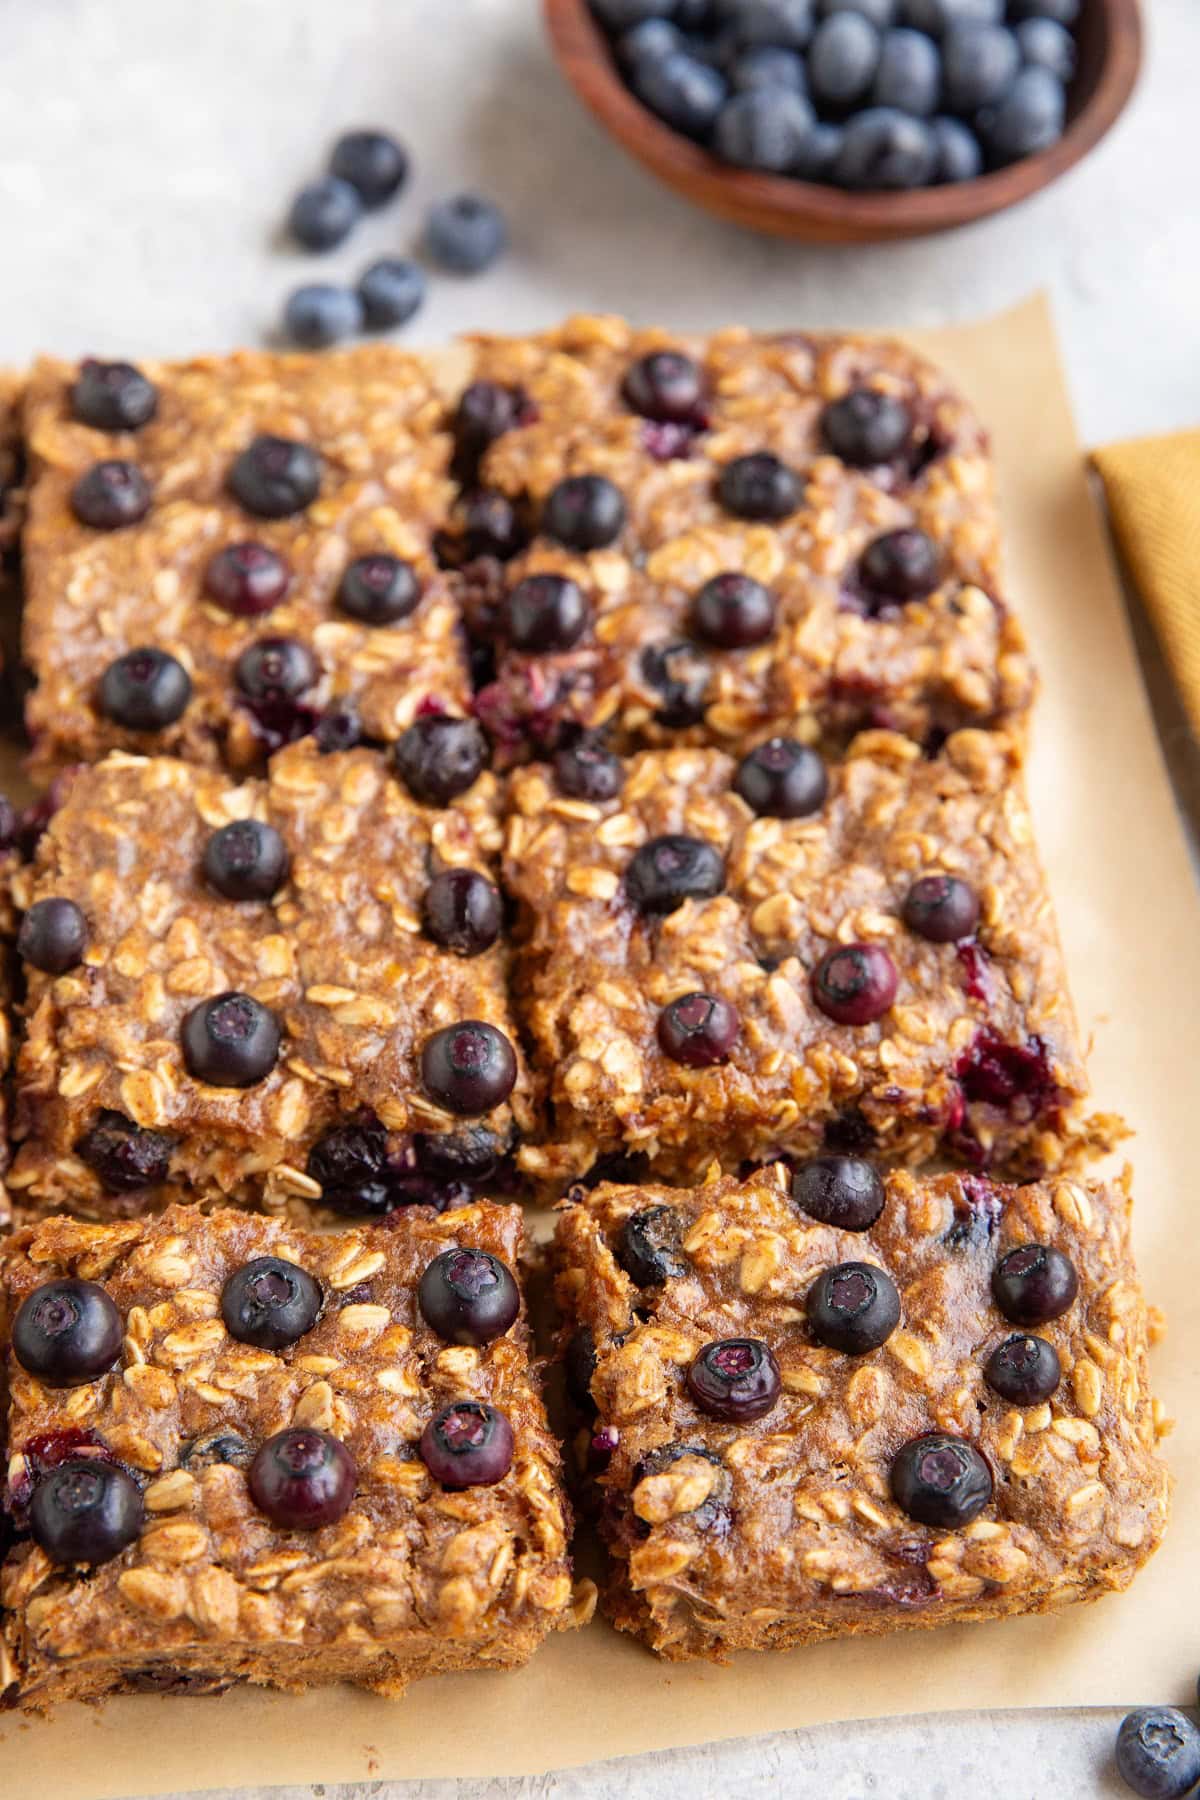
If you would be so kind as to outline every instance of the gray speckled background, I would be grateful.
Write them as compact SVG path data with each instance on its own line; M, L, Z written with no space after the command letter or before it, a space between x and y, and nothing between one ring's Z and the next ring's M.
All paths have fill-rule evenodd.
M950 238L885 248L811 249L760 240L708 220L670 197L601 137L560 81L543 46L532 0L0 0L0 243L4 243L0 361L18 361L34 351L172 354L262 340L287 289L300 279L348 276L376 255L412 244L424 204L439 191L474 184L508 207L515 245L506 263L481 281L437 280L416 331L426 343L480 323L514 329L549 321L572 309L609 309L701 327L737 318L751 324L926 325L995 311L1038 285L1052 289L1082 433L1090 441L1200 421L1200 208L1196 196L1196 81L1200 63L1200 0L1151 0L1149 70L1130 114L1082 170L1024 208ZM1126 1793L1110 1768L1116 1713L971 1714L826 1728L594 1766L536 1780L261 1789L241 1800L446 1800L467 1789L481 1800L579 1800L626 1792L655 1800L763 1800L780 1792L842 1800L1069 1800ZM319 166L327 139L343 124L389 123L412 145L417 170L403 203L371 218L348 246L319 263L280 246L276 229L291 190ZM1167 699L1167 736L1185 792L1199 793L1196 754ZM1179 1648L1182 1665L1200 1660L1200 1634Z

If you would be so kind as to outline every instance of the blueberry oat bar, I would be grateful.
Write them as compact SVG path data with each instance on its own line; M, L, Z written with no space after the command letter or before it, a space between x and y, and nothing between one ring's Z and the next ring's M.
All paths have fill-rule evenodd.
M1159 1542L1166 1519L1167 1477L1154 1449L1163 1424L1146 1386L1147 1315L1130 1259L1128 1178L1106 1187L1060 1178L1017 1189L978 1175L881 1176L862 1160L825 1156L789 1172L778 1163L744 1181L723 1177L697 1189L604 1185L564 1206L554 1248L572 1391L592 1422L585 1436L611 1570L605 1602L613 1620L667 1658L724 1658L731 1649L785 1647L841 1633L873 1633L1046 1610L1125 1587Z
M242 1680L295 1690L345 1679L393 1696L421 1674L524 1663L548 1632L573 1620L558 1448L548 1430L516 1277L522 1244L519 1209L479 1203L442 1216L416 1210L384 1225L316 1235L250 1213L174 1208L152 1220L92 1225L56 1216L16 1233L3 1262L4 1360L8 1394L6 1510L13 1535L0 1574L4 1616L0 1678L8 1702L41 1711L60 1701L129 1692L214 1692Z
M615 749L698 740L732 747L776 731L841 742L860 727L889 727L928 743L959 727L1022 723L1034 683L1022 632L1002 596L991 466L982 429L942 375L906 348L886 340L793 334L767 338L732 329L703 340L632 328L615 318L578 317L542 337L474 339L474 379L458 404L457 433L464 492L456 522L467 623L496 667L477 704L503 756L546 753L570 730L604 730Z
M16 891L23 914L17 945L27 979L16 1073L18 1158L13 1195L26 1208L119 1216L178 1195L281 1206L295 1200L362 1218L415 1198L441 1204L496 1168L514 1138L533 1126L532 1089L509 1014L500 896L489 871L499 845L495 777L481 769L474 723L432 717L416 722L389 760L368 748L322 755L309 739L277 754L266 779L232 777L174 759L115 754L75 774Z
M547 1185L582 1178L604 1157L633 1155L667 1181L827 1147L861 1149L914 1165L939 1152L1006 1174L1039 1175L1112 1143L1119 1122L1082 1116L1087 1087L1049 897L1032 839L1016 747L1003 733L957 732L933 760L897 734L862 733L839 764L792 740L771 739L738 761L709 748L640 753L624 762L586 743L563 750L552 765L521 768L512 776L504 874L520 906L517 1002L535 1061L548 1071L549 1142L522 1146L521 1166Z
M36 683L26 710L38 775L121 748L243 768L314 728L342 746L363 736L391 742L423 711L462 712L470 695L453 602L433 556L433 538L453 495L445 406L426 363L390 347L372 347L313 357L240 353L172 365L39 362L23 404L31 489L23 542L26 595L24 654Z

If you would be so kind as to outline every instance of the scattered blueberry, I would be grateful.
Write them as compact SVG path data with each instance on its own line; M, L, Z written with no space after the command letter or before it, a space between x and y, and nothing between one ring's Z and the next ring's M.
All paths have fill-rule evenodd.
M525 403L525 397L519 390L490 381L481 380L468 385L460 397L454 416L454 434L460 454L476 464L490 444L519 423Z
M111 1369L120 1354L124 1331L121 1315L105 1288L93 1282L69 1277L44 1283L25 1298L11 1323L12 1350L21 1367L51 1388L69 1388L92 1382Z
M758 581L742 573L730 571L712 577L693 598L690 614L691 627L696 635L717 648L729 650L749 647L762 643L774 633L776 622L776 602L770 591Z
M739 765L734 777L733 788L757 816L790 819L804 817L820 809L827 797L828 781L824 762L815 750L793 739L774 737L748 752Z
M729 70L730 85L736 93L765 87L787 90L801 96L806 95L808 83L804 58L794 51L774 46L765 45L752 47L741 52L732 63Z
M325 1432L307 1427L294 1427L279 1432L262 1444L249 1468L247 1482L253 1503L283 1530L315 1530L339 1521L350 1507L357 1489L357 1468L350 1452L341 1441Z
M799 94L777 86L755 87L734 96L724 105L716 121L713 142L716 153L733 166L783 174L796 165L815 120L809 103Z
M890 108L872 107L851 117L846 124L841 149L832 169L835 183L849 190L905 190L925 186L932 178L937 161L934 139L926 122Z
M883 534L868 545L860 560L859 573L863 584L871 593L884 599L902 602L924 597L937 587L942 575L942 559L938 547L926 533L913 526Z
M291 293L286 302L284 312L284 332L292 343L311 349L324 348L361 333L364 325L364 309L359 294L351 289L327 283L301 285Z
M18 954L23 960L42 972L60 975L77 966L82 958L88 942L88 927L84 914L76 903L64 897L55 896L36 901L27 910L22 920L17 939Z
M228 485L233 496L251 515L267 518L280 518L303 512L316 498L320 489L321 459L310 447L302 443L265 433L254 438L235 460L229 474Z
M696 415L703 400L703 372L693 358L679 351L660 350L649 353L630 366L622 384L623 397L632 409L645 418L659 422L690 422Z
M1048 1400L1057 1388L1061 1377L1060 1359L1054 1347L1045 1339L1032 1335L1015 1335L1008 1338L993 1351L985 1365L984 1376L989 1387L1002 1398L1015 1405L1036 1405Z
M79 422L98 430L113 432L138 430L153 418L157 410L158 396L154 385L137 367L125 362L103 362L89 357L81 363L79 374L71 390L72 415Z
M422 907L423 926L428 936L441 947L463 957L473 957L483 953L496 941L502 925L502 907L499 892L493 883L477 871L464 868L449 868L436 874L425 891Z
M357 284L357 294L360 301L366 326L373 330L387 330L407 323L421 307L426 293L426 277L420 266L409 258L385 257L371 264L361 275Z
M874 80L881 53L881 37L870 21L857 12L837 12L825 19L817 29L808 58L809 81L813 95L819 101L838 107L847 106L865 95Z
M354 188L365 207L375 208L384 204L399 192L408 174L409 158L405 149L395 138L379 130L359 129L342 134L334 145L329 164L331 174Z
M840 1230L859 1232L869 1229L882 1213L886 1197L884 1183L874 1166L861 1158L837 1155L822 1155L799 1165L792 1174L792 1197L798 1207L809 1216Z
M717 491L721 503L733 516L757 522L778 522L797 511L804 499L804 484L801 476L771 452L756 452L736 458L723 467L718 478Z
M503 214L493 202L479 195L463 193L437 203L428 212L425 227L425 247L432 260L449 271L463 275L479 273L492 264L506 247L508 234Z
M416 720L397 740L392 752L395 770L415 800L424 805L443 807L472 786L490 762L490 748L481 727L474 721L443 715L427 715Z
M620 758L591 739L582 737L565 745L557 751L553 763L556 785L563 794L595 803L613 799L620 793L624 782L624 768Z
M897 991L898 977L895 965L885 949L877 944L861 943L835 947L822 957L811 975L811 990L815 1005L835 1022L850 1026L861 1026L878 1020L891 1008Z
M847 1262L825 1270L812 1285L806 1297L806 1314L810 1330L819 1343L849 1355L863 1355L880 1347L895 1329L901 1318L900 1297L893 1281L883 1269L867 1263Z
M424 1270L418 1288L418 1303L424 1320L445 1342L479 1347L505 1334L519 1315L520 1300L516 1282L507 1266L490 1252L469 1248L452 1248L435 1257Z
M937 158L934 179L938 184L973 180L983 172L983 153L977 137L962 121L948 117L937 117L930 122Z
M997 1306L1007 1319L1021 1325L1040 1325L1059 1317L1074 1303L1078 1290L1078 1278L1072 1262L1063 1252L1052 1246L1029 1244L1010 1251L997 1263L992 1276L992 1292Z
M277 1061L282 1037L274 1015L258 1001L243 993L228 991L194 1007L185 1017L181 1033L185 1064L193 1078L217 1087L245 1088L256 1084L268 1075Z
M138 1538L144 1524L144 1506L141 1491L129 1473L112 1463L95 1457L73 1457L61 1462L39 1481L30 1504L30 1528L34 1539L52 1563L98 1565L113 1559Z
M426 1092L448 1111L465 1116L480 1115L506 1102L515 1084L518 1069L512 1045L504 1033L485 1021L469 1020L439 1029L426 1039L420 1054L421 1081Z
M220 1306L222 1319L232 1339L263 1349L277 1351L296 1342L314 1327L322 1309L322 1294L319 1284L307 1271L290 1261L274 1256L260 1256L236 1269L226 1280L221 1291Z
M254 819L235 820L217 830L208 840L203 857L203 872L209 884L225 898L236 900L266 900L273 896L287 875L290 860L283 839L275 827Z
M981 108L998 101L1011 85L1020 66L1021 58L1017 41L1013 33L1002 26L973 23L953 25L946 33L942 48L945 105L951 112L970 116Z
M642 679L662 698L654 713L656 722L670 729L685 729L699 723L704 717L711 678L711 668L705 655L691 642L684 640L671 643L645 646L640 659Z
M386 553L376 553L356 558L348 565L339 584L337 603L342 611L364 624L379 626L394 624L414 612L421 596L420 583L411 563Z
M737 1037L740 1023L736 1008L719 996L694 991L669 1003L660 1014L657 1025L657 1040L662 1053L670 1060L688 1068L709 1068L727 1061Z
M683 1277L689 1265L680 1251L681 1220L678 1213L672 1206L660 1205L642 1209L629 1215L623 1226L616 1252L618 1261L637 1287L645 1288Z
M1144 1800L1177 1800L1193 1792L1200 1780L1200 1733L1186 1714L1172 1706L1135 1709L1121 1723L1116 1742L1116 1766L1124 1782Z
M486 488L469 491L463 502L462 542L467 558L492 557L502 561L509 561L528 543L527 534L520 513L506 495Z
M906 450L912 436L913 422L909 408L895 397L872 388L855 388L828 405L822 414L821 429L825 443L832 452L852 467L867 468L892 462Z
M732 1338L709 1342L701 1349L688 1370L686 1386L693 1401L706 1415L726 1422L743 1424L760 1418L773 1409L779 1398L782 1385L778 1364L768 1345L759 1339Z
M1051 18L1030 18L1017 25L1015 34L1023 62L1030 65L1041 65L1065 83L1072 79L1076 69L1076 51L1074 39L1064 25Z
M255 616L269 611L284 598L290 585L291 573L285 559L270 547L254 542L239 542L224 547L211 558L205 570L204 587L206 595L235 616Z
M79 522L96 530L114 530L140 522L149 511L152 499L152 489L138 466L126 460L112 459L95 463L78 478L71 491L71 508Z
M541 523L543 531L567 548L583 551L606 547L615 541L626 524L626 508L621 493L607 477L594 474L580 474L564 478L551 490L543 506Z
M482 1485L494 1485L508 1475L514 1452L513 1433L507 1417L497 1409L479 1401L461 1400L443 1409L427 1424L420 1439L419 1453L429 1473L441 1486L453 1490Z
M582 637L590 621L591 609L579 585L567 577L547 572L526 576L505 598L501 611L504 627L514 649L534 654L569 650Z
M320 251L331 249L343 242L361 218L363 203L356 189L347 181L331 174L303 187L293 201L288 220L292 236L306 249Z
M567 1391L572 1401L581 1412L588 1413L595 1410L591 1392L591 1383L596 1367L596 1353L593 1333L586 1327L580 1327L568 1340L563 1359Z
M990 159L997 163L1012 162L1047 148L1061 136L1065 119L1065 93L1062 82L1045 67L1031 66L1022 69L1008 90L996 104L981 111L978 118L979 132Z
M177 721L186 709L192 694L192 681L183 666L168 653L149 646L129 651L109 665L100 681L100 709L112 722L132 731L157 731Z
M813 0L740 0L733 12L733 23L736 40L742 47L760 44L797 50L806 48L813 34Z
M643 914L665 915L674 911L688 899L702 900L711 898L723 891L725 883L725 863L719 852L707 841L681 834L668 834L649 840L635 852L626 871L624 884L627 897L634 907Z
M96 1174L107 1191L114 1193L132 1192L164 1181L168 1175L172 1141L164 1134L138 1127L122 1114L105 1109L75 1146L76 1154Z
M267 637L251 643L240 653L234 668L234 679L239 692L252 700L294 698L310 689L318 679L318 667L308 646L297 640L285 637Z
M965 1439L935 1431L905 1443L892 1461L890 1476L891 1491L898 1505L912 1518L937 1530L956 1529L970 1523L992 1500L993 1476L985 1457Z
M941 69L937 48L925 34L906 28L897 28L884 33L881 43L879 61L872 89L872 102L877 107L896 108L913 115L928 116L936 110L941 80Z
M717 71L686 51L674 51L662 57L638 62L633 71L633 89L646 106L674 129L693 137L705 137L713 125L728 95L727 83Z
M978 924L980 912L978 896L969 884L957 877L939 874L920 878L907 892L901 914L908 928L933 943L957 942L974 934Z

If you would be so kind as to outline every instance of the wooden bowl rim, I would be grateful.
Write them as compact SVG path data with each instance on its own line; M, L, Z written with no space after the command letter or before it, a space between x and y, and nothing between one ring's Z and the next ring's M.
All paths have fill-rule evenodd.
M1084 0L1105 10L1109 49L1094 90L1055 145L1024 160L966 182L919 190L859 194L793 178L734 169L656 118L622 82L607 39L585 0L543 0L545 17L556 58L581 100L621 145L669 183L704 205L747 223L768 218L823 228L830 236L915 235L971 223L1029 197L1051 184L1088 154L1115 123L1133 92L1141 68L1143 31L1139 0Z

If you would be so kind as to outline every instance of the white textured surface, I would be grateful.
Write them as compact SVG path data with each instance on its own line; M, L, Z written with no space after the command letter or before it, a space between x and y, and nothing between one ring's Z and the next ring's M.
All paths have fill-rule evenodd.
M1152 0L1149 73L1128 117L1081 171L1019 211L947 239L876 249L811 249L769 242L712 222L660 190L597 132L559 80L540 40L535 0L3 0L0 87L0 241L5 247L0 362L17 362L36 350L164 355L262 340L296 280L347 277L376 255L411 247L427 200L462 185L490 192L508 209L515 246L504 264L480 281L437 279L414 333L428 343L477 324L518 330L578 309L610 309L684 325L925 325L994 311L1038 285L1053 291L1082 432L1091 441L1200 420L1200 213L1195 190L1195 82L1200 56L1198 0ZM1109 1765L1116 1714L1085 1712L963 1716L815 1730L471 1788L478 1800L579 1800L626 1792L656 1800L764 1800L779 1793L835 1800L1056 1800L1124 1794ZM305 259L280 245L276 228L293 187L318 169L328 137L343 124L390 124L412 147L417 168L408 193L329 260ZM278 1800L452 1800L453 1782L271 1790Z

